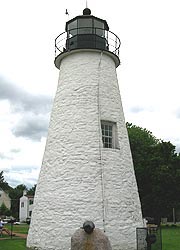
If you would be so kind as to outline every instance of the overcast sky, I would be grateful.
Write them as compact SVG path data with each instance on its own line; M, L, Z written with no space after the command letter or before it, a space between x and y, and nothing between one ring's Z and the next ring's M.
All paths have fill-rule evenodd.
M54 65L54 38L64 31L66 21L81 14L86 5L86 0L68 0L64 1L58 0L0 0L0 171L3 170L7 182L14 187L19 184L24 184L29 187L36 184L44 151L50 114L58 80L58 71ZM180 20L180 5L179 0L113 0L109 1L95 0L88 0L88 6L94 15L107 21L111 31L118 35L121 40L120 58L122 62L117 71L126 121L150 130L158 139L169 141L176 146L176 151L180 152L180 34L179 30ZM68 8L69 18L64 12Z

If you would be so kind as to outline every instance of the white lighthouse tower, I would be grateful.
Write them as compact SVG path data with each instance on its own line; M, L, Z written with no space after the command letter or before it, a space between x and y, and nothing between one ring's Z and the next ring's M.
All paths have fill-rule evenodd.
M71 248L71 236L87 220L93 221L96 227L102 229L110 239L113 250L136 250L136 228L142 226L142 218L141 209L129 143L119 91L116 69L120 64L119 55L120 40L114 33L110 32L106 21L91 15L90 9L86 8L81 15L69 20L66 24L65 32L59 35L56 39L55 47L58 52L55 59L55 66L60 70L57 90L52 110L45 151L35 196L34 208L27 241L27 249L50 250L67 250Z

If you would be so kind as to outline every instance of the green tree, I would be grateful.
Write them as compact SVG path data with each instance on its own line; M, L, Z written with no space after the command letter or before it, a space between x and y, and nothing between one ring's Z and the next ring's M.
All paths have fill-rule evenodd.
M127 127L128 131L131 149L133 158L135 171L138 187L142 208L143 214L144 216L161 217L170 217L172 213L172 208L179 207L179 197L178 193L180 192L180 158L175 152L175 147L169 142L165 142L154 137L151 132L147 130L137 126L127 123Z
M10 216L11 214L10 210L8 209L4 203L2 203L2 205L0 207L0 215L3 216Z
M158 213L162 216L168 217L172 219L172 208L178 208L180 204L180 200L179 196L180 190L180 159L176 153L175 150L175 146L168 142L161 141L156 147L156 152L154 153L155 157L153 163L152 161L152 166L154 162L154 169L155 174L153 177L153 184L154 182L153 190L154 194L156 192L160 195L155 197L155 201L159 209Z
M29 189L28 188L27 194L30 195L34 196L35 195L36 185L37 187L36 183L34 186Z
M158 142L158 140L153 136L151 132L147 130L137 126L130 124L132 123L126 123L129 136L130 143L133 160L134 164L135 171L141 202L144 216L146 213L146 209L151 206L151 197L148 197L151 195L152 189L152 185L151 174L152 172L151 163L150 163L153 155L154 149Z
M4 177L4 173L2 170L0 173L0 188L5 191L7 191L11 188L10 187L6 181L5 181Z

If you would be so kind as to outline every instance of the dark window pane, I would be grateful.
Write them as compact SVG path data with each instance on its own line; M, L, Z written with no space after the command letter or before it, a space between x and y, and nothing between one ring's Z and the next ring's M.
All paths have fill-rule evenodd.
M108 143L109 142L109 138L107 137L103 138L105 139L105 143Z
M105 135L108 136L109 135L109 131L107 130L105 130Z
M94 20L94 26L96 34L96 35L103 36L104 36L104 22L98 20Z
M88 18L81 18L83 19L78 19L78 25L79 29L81 27L92 27L92 19Z
M112 126L109 126L109 131L112 131Z
M77 35L77 20L74 21L70 23L69 22L68 28L69 34L73 36L76 35Z
M106 148L108 148L108 143L105 143L104 146Z
M94 20L94 26L95 28L99 28L104 29L104 22L103 22L99 20Z
M78 34L92 34L92 19L88 19L84 18L82 19L78 19Z

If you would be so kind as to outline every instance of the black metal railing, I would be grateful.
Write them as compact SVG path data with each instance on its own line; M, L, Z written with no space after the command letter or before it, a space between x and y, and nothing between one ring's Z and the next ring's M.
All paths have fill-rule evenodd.
M68 32L64 32L59 35L55 40L55 57L56 57L62 53L65 52L75 49L79 49L83 48L90 49L97 49L109 51L119 57L119 51L121 43L120 40L113 32L105 30L100 28L88 27L81 27L83 28L79 28L68 30Z

